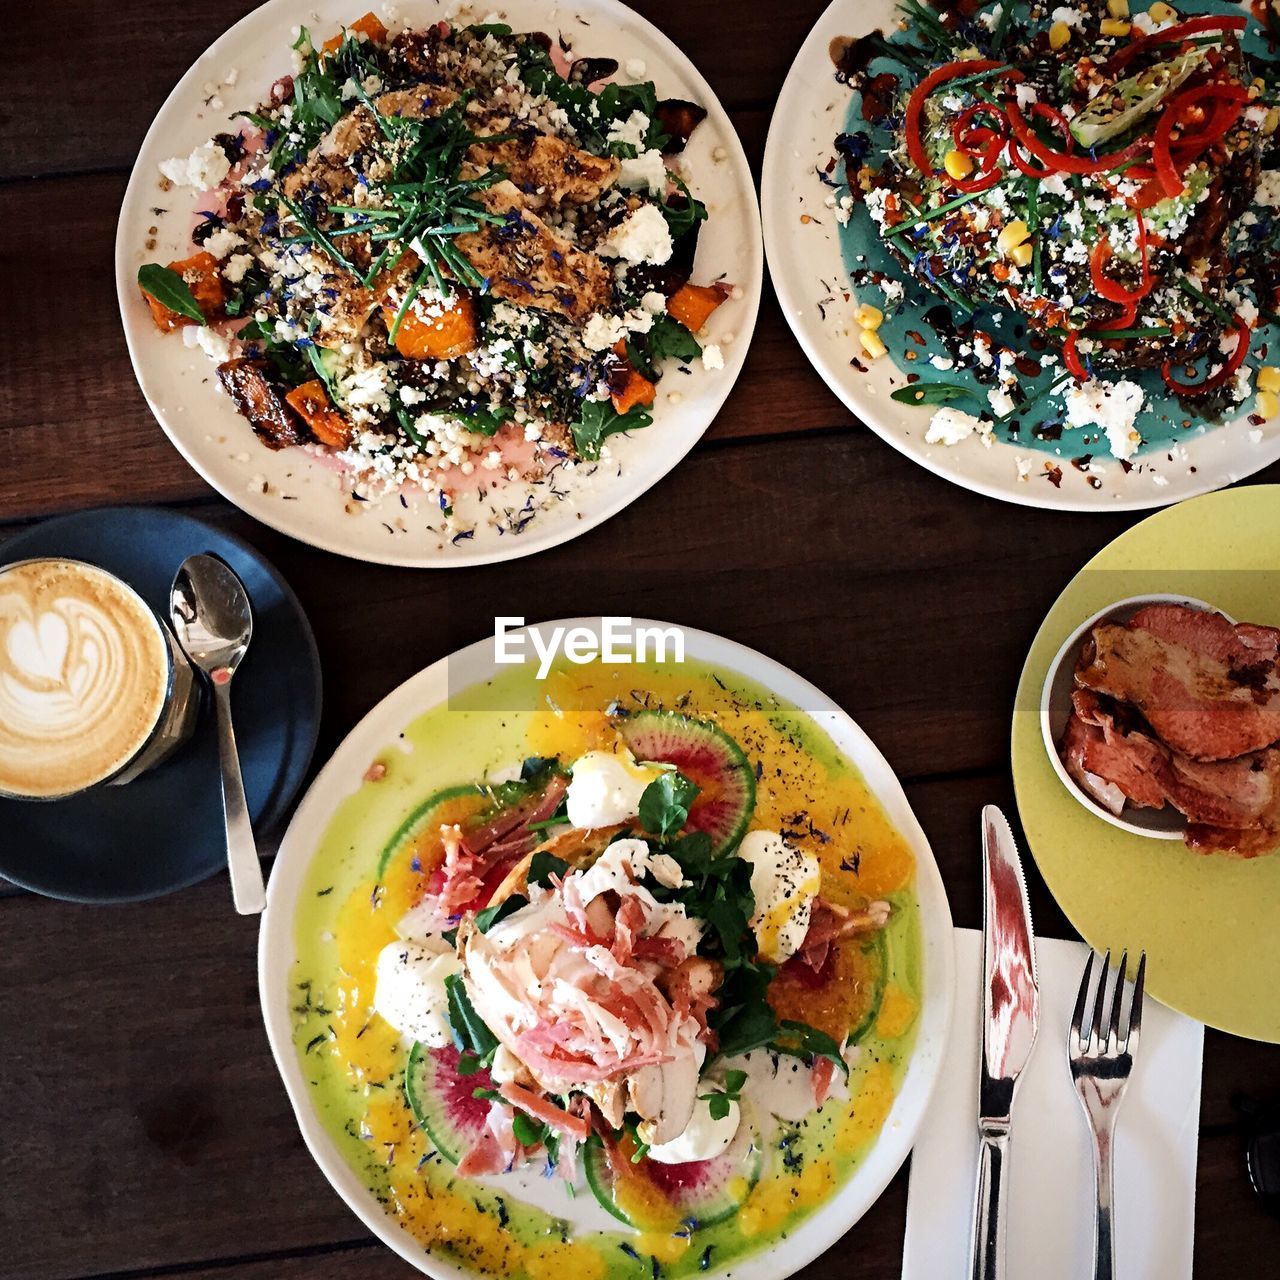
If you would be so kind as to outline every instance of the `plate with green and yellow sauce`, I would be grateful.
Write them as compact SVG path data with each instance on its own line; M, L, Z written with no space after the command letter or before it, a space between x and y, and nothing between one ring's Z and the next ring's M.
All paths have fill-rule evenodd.
M950 1023L952 970L949 908L929 846L889 765L851 719L811 685L759 654L704 632L683 631L683 654L625 664L557 659L540 679L536 663L499 665L491 639L469 647L414 677L377 706L341 745L300 806L275 863L261 936L260 985L270 1041L309 1149L342 1197L380 1238L425 1273L436 1277L621 1278L706 1274L760 1280L792 1274L850 1230L900 1167L922 1122Z

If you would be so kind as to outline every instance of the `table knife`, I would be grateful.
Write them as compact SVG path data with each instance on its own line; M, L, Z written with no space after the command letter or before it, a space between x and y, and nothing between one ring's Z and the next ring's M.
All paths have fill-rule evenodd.
M1033 934L1023 872L1009 823L999 808L987 805L981 818L985 888L984 911L984 969L982 1051L979 1105L980 1156L975 1205L971 1278L975 1280L1004 1280L1006 1162L1012 1107L1020 1074L1031 1053L1038 1026L1038 991Z

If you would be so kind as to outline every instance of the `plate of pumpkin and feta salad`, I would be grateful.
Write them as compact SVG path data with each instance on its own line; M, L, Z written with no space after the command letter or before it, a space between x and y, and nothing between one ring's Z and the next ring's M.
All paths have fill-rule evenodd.
M809 302L787 310L805 346L848 403L890 442L938 473L982 492L1034 505L1088 509L1157 506L1238 480L1279 457L1280 221L1280 10L1273 4L1091 0L1062 4L903 3L830 7L808 41L782 99L766 165L765 230L772 245L780 218L808 223L786 234L804 247L779 292L809 291ZM814 145L798 147L808 171L781 145L803 113ZM840 287L815 295L809 271L838 265ZM806 91L817 63L825 61L825 94ZM829 136L832 109L843 126Z
M420 4L363 14L272 0L222 36L174 90L143 145L120 218L116 277L130 350L144 392L172 441L217 488L256 517L315 544L360 558L421 565L476 563L526 554L580 533L624 506L678 462L710 423L740 369L757 310L762 263L750 175L733 128L698 71L647 22L610 0L566 11L549 31L543 6L515 3L498 14Z
M261 939L260 980L268 1032L306 1141L336 1189L379 1237L429 1275L610 1278L712 1274L762 1280L790 1275L848 1231L894 1175L911 1146L941 1062L952 1000L950 923L943 888L927 844L888 765L852 721L810 685L755 652L686 629L683 662L558 664L547 678L495 663L490 641L472 646L403 685L351 733L300 806L274 867Z

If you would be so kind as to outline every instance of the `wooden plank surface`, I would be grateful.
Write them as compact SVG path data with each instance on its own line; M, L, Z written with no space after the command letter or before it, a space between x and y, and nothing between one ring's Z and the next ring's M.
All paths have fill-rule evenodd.
M133 380L119 327L112 264L116 213L137 145L172 83L216 36L252 6L245 0L182 7L69 0L55 12L64 40L49 39L50 10L20 5L5 26L22 65L0 96L1 257L11 297L47 300L55 278L58 304L7 309L0 334L0 539L30 517L107 503L173 502L247 537L275 561L298 592L316 628L327 683L320 760L385 692L422 666L489 631L494 610L537 619L581 613L641 613L725 633L788 664L853 711L902 775L941 865L957 924L980 922L976 810L989 799L1011 806L1007 728L1020 664L1042 615L1081 563L1137 517L1051 514L989 502L921 471L855 423L808 366L768 295L744 375L706 440L668 480L601 529L535 560L437 576L352 564L257 526L212 496L155 425ZM370 1238L306 1155L264 1039L255 988L256 926L231 914L225 876L167 900L110 910L65 905L10 891L0 901L0 1095L6 1099L6 1141L0 1148L0 1280L130 1280L181 1275L206 1280L395 1280L417 1274ZM1207 1035L1196 1227L1196 1277L1263 1277L1274 1271L1278 1229L1250 1200L1234 1126L1233 1096L1280 1093L1280 1049ZM650 0L637 6L691 54L732 113L757 174L769 112L791 59L824 1L726 6L712 0ZM899 1274L907 1181L902 1173L849 1238L804 1275L889 1280ZM1033 870L1033 912L1045 937L1072 933ZM1280 465L1256 479L1280 481Z
M130 168L149 125L177 81L213 41L255 6L251 0L210 0L200 5L106 4L99 0L70 0L57 6L56 26L74 43L49 38L50 10L36 5L16 5L5 21L12 47L23 50L22 72L7 81L0 106L0 179ZM761 3L735 5L729 26L724 5L715 0L642 0L633 6L686 51L728 110L770 107L803 38L825 6L824 0L791 0L784 10ZM548 4L548 11L567 21L573 5ZM227 111L244 106L227 92ZM458 6L441 4L441 15ZM356 0L351 17L364 10Z
M156 1273L245 1257L264 1260L216 1268L218 1275L384 1277L412 1274L383 1249L351 1250L317 1264L316 1249L358 1243L365 1234L306 1154L265 1042L255 987L256 924L230 913L225 876L163 901L105 910L20 897L0 904L6 944L0 951L0 1025L6 1028L0 1091L22 1104L8 1109L0 1175L7 1194L3 1218L15 1213L0 1259L1 1280L49 1280ZM1260 1276L1247 1267L1273 1237L1274 1225L1250 1206L1223 1079L1246 1080L1252 1090L1278 1083L1275 1049L1210 1034L1206 1047L1205 1141L1200 1165L1200 1246L1206 1276ZM1010 785L1002 772L910 784L907 790L941 866L957 924L976 928L980 922L976 813L989 799L1011 805ZM900 1178L846 1245L802 1273L808 1277L894 1277L900 1258L906 1179ZM1043 936L1066 936L1069 928L1033 875L1033 909ZM26 1171L57 1167L56 1190Z

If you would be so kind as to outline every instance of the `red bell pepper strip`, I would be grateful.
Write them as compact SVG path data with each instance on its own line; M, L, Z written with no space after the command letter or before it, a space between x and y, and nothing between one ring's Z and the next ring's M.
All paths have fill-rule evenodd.
M1098 174L1116 167L1141 152L1149 143L1147 139L1141 139L1120 150L1094 159L1072 154L1075 140L1069 142L1067 152L1057 151L1040 140L1026 119L1016 101L1011 99L1006 103L1006 110L1014 135L1030 154L1055 170L1084 175ZM1033 104L1045 109L1037 114L1053 116L1060 114L1042 104Z
M1165 361L1161 370L1165 384L1179 396L1188 397L1199 397L1222 386L1233 377L1243 363L1250 349L1252 329L1237 312L1232 319L1239 336L1236 347L1218 372L1199 384L1188 384L1177 381L1172 374L1172 361Z
M1107 61L1106 67L1111 73L1122 67L1141 53L1160 45L1180 42L1202 32L1217 30L1243 31L1248 21L1247 16L1206 15L1177 24L1162 31L1140 38L1117 50Z
M1151 291L1154 281L1149 271L1148 243L1145 221L1140 212L1136 214L1138 226L1137 243L1140 258L1141 280L1137 289L1131 290L1105 274L1106 263L1112 258L1113 252L1110 240L1105 236L1095 245L1090 258L1090 271L1093 288L1101 297L1126 307L1134 305Z
M916 86L909 98L904 123L908 154L913 164L924 176L933 176L935 172L926 153L921 128L924 107L931 94L940 86L963 75L976 74L1007 65L998 61L977 59L953 61L935 69Z
M1063 352L1064 362L1069 372L1080 382L1088 381L1089 375L1080 358L1077 345L1079 335L1078 331L1072 331L1067 337L1063 345Z
M1167 109L1161 117L1156 127L1153 150L1153 160L1157 176L1166 195L1170 197L1180 196L1186 190L1177 164L1172 155L1170 142L1172 130L1176 123L1176 112Z

